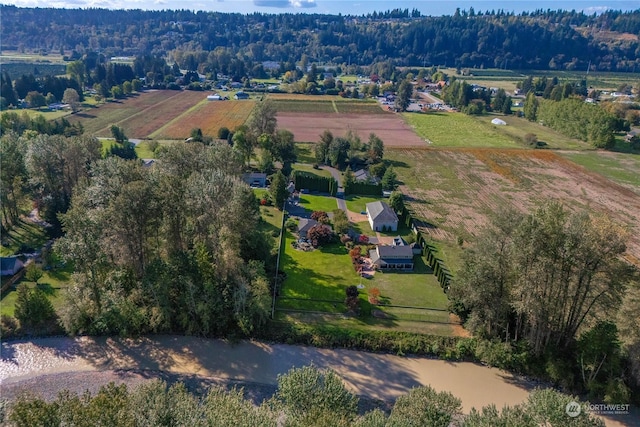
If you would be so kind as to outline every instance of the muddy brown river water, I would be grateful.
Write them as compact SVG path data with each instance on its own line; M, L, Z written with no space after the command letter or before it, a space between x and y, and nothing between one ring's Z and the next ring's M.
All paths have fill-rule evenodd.
M105 382L119 379L113 372L161 372L257 383L271 386L276 384L277 376L291 368L311 364L336 371L354 393L374 399L390 401L407 392L413 387L428 385L439 391L448 391L461 399L465 412L491 404L500 408L506 405L516 405L526 400L529 392L535 385L504 371L469 362L453 362L417 357L405 357L339 349L324 349L247 341L234 343L218 340L179 336L155 336L136 339L101 338L47 338L24 341L2 342L0 358L0 392L30 387L44 379L47 388L62 388L72 374ZM637 414L605 419L607 426L640 426Z

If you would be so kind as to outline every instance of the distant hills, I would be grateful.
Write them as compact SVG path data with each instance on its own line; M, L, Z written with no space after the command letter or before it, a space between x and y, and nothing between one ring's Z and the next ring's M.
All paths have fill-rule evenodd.
M443 65L457 67L527 69L586 70L590 63L593 70L629 72L640 71L640 9L632 12L609 11L598 15L586 15L580 12L542 10L516 15L500 11L478 14L472 11L461 11L452 16L423 17L410 13L383 13L364 16L346 16L311 14L228 14L213 12L85 9L21 8L13 6L1 6L2 25L1 29L2 49L42 53L63 53L78 58L88 52L96 52L105 56L160 56L180 59L187 68L204 72L239 59L248 74L257 65L265 61L294 64L302 60L306 63L368 65L387 62L397 66ZM215 52L215 65L209 52Z

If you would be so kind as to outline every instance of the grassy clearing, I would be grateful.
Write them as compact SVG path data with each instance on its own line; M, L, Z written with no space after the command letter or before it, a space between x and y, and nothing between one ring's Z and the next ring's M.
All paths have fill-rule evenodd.
M633 188L640 193L640 156L631 154L596 151L591 152L569 153L562 153L563 156L589 170L600 174L620 184Z
M296 163L292 165L293 170L297 170L307 172L318 176L330 178L332 174L328 171L323 169L315 169L311 166L307 164Z
M439 323L428 323L417 321L409 321L398 319L379 319L371 316L351 318L338 314L296 313L286 313L278 312L275 320L292 324L314 324L324 327L329 327L342 328L354 331L399 331L423 334L446 336L454 335L451 326Z
M297 158L298 162L302 163L315 164L316 160L314 149L314 144L308 143L296 143L296 148Z
M21 252L31 252L41 247L48 239L46 230L40 226L27 221L20 220L17 224L12 227L7 233L3 233L2 238L2 245L0 249L0 256L9 256Z
M73 270L69 265L61 269L45 271L42 278L36 283L27 281L26 278L17 283L25 283L31 288L37 287L46 293L54 308L58 313L64 304L64 291L68 288ZM15 312L15 306L17 299L17 293L13 287L2 295L2 299L0 303L0 314L5 315L14 316Z
M430 141L434 147L505 147L512 148L521 146L511 137L506 135L495 129L495 126L461 113L448 113L434 112L432 113L403 113L403 117L419 136Z
M524 138L526 134L535 134L539 141L545 142L548 148L557 149L564 149L581 150L594 149L591 145L579 140L565 136L558 132L552 129L516 116L498 116L508 124L505 126L495 126L490 124L491 120L497 115L486 115L477 117L476 120L483 122L490 126L496 131L506 136L521 141L524 145Z
M135 150L136 153L139 159L151 159L155 158L155 152L150 149L149 145L149 141L143 141L136 145Z
M369 203L381 200L386 200L382 197L363 196L355 195L349 195L345 197L347 207L350 211L358 213L366 211L366 204Z
M299 201L299 205L304 208L309 212L318 211L332 212L334 210L338 209L336 199L332 197L312 195L306 194L302 194Z
M24 109L20 110L13 110L19 114L26 113L29 117L33 119L41 114L47 121L55 120L71 115L71 111L65 110L52 111L48 110L30 109Z

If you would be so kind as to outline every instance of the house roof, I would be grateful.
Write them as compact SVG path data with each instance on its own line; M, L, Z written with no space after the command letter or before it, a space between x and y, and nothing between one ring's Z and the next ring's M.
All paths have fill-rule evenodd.
M0 259L0 270L5 271L9 270L12 271L15 269L17 263L21 263L21 261L16 257L3 257L1 258Z
M398 218L395 212L385 203L380 201L375 202L367 203L365 208L373 221L392 221L397 222Z
M379 257L387 262L394 262L391 260L398 259L406 259L408 260L413 259L414 254L412 248L409 246L398 246L382 245L378 245L377 250Z
M298 228L298 232L301 233L301 232L305 233L309 231L312 227L319 224L316 220L303 218L299 220Z
M370 178L369 174L366 170L362 169L361 169L354 172L354 177L356 181L368 181Z

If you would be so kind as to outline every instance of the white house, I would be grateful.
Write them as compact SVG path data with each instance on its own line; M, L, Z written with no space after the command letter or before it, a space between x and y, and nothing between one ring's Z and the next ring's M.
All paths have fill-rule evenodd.
M384 202L378 201L366 204L366 209L368 220L373 231L397 231L399 219L394 211Z

